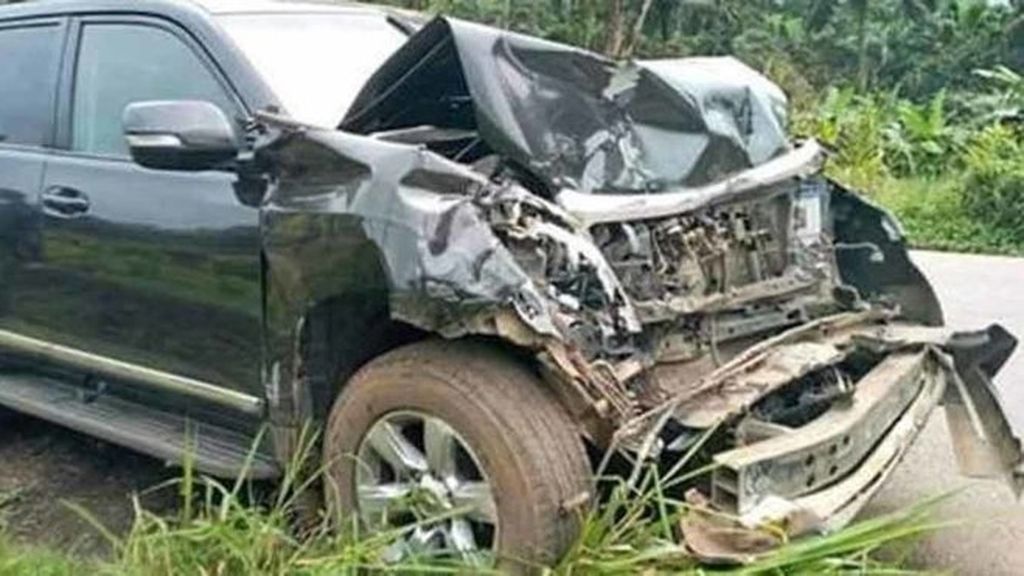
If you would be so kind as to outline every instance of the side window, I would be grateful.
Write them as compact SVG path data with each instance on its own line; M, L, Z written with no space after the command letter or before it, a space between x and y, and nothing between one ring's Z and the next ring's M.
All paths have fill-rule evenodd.
M72 120L72 150L98 154L128 157L129 153L122 131L122 115L126 106L134 102L152 100L204 100L219 106L231 119L237 111L224 89L197 54L184 42L169 31L157 27L137 24L87 24L83 28L79 45L73 97Z
M60 28L56 25L34 25L21 27L0 28L0 143L37 146L45 142L52 126L53 107L60 50Z

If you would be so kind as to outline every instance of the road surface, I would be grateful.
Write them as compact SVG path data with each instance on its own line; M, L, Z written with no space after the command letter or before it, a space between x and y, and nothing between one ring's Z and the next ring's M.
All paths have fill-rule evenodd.
M968 480L958 476L944 417L937 412L905 460L865 513L870 514L893 510L910 505L930 496L960 490L938 510L941 520L963 520L965 525L944 530L928 537L913 551L913 566L964 575L1007 576L1024 574L1024 504L1016 501L1007 486L993 482ZM997 321L1024 340L1024 259L925 252L914 252L913 257L934 285L944 308L947 324L956 328L977 329ZM1019 437L1024 434L1024 350L1022 346L1005 366L996 382Z

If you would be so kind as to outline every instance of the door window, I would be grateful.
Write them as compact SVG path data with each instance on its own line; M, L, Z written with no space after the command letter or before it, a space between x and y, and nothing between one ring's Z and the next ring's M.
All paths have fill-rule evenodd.
M129 153L122 129L122 117L125 107L131 103L150 100L204 100L219 106L231 118L235 109L222 86L197 54L173 33L158 27L134 24L87 24L83 29L78 54L72 113L72 150L95 154L127 157Z
M9 144L37 146L46 142L52 126L53 106L59 56L60 29L56 24L0 28L0 144Z

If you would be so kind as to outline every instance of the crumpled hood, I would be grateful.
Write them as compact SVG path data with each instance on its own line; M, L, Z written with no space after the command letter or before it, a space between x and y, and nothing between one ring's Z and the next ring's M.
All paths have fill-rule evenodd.
M654 192L676 187L701 186L762 163L790 149L785 124L786 97L780 89L761 75L733 58L699 58L618 63L581 49L440 16L416 33L368 82L340 126L344 130L361 134L427 125L474 130L491 149L522 166L553 190L568 188L595 193Z

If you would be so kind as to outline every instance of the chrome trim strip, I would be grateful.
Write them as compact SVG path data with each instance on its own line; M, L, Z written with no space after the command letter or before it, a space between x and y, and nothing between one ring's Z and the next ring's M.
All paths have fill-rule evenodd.
M181 394L204 400L251 415L263 415L266 406L263 399L205 382L117 360L7 331L0 329L0 348L13 354L72 367L112 378L143 384L153 388Z
M667 217L702 208L712 203L729 199L758 188L816 172L823 166L826 152L819 143L812 139L786 154L723 180L705 186L690 188L676 188L659 193L645 194L598 194L584 193L569 189L560 190L555 198L557 204L588 228L594 224L629 221Z

